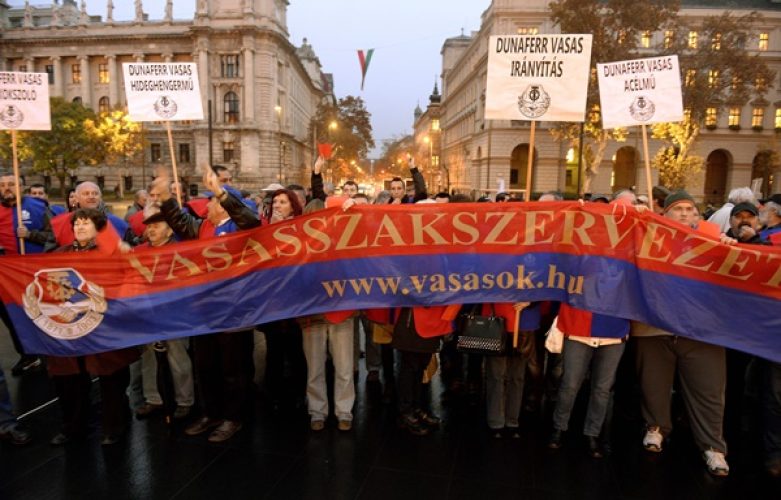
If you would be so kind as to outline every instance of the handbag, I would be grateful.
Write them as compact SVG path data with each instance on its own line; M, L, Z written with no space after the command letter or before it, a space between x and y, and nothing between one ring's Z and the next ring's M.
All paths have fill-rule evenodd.
M563 345L563 340L564 336L562 331L558 329L557 324L558 317L556 317L553 322L549 330L546 335L545 347L550 353L557 354L561 354Z
M470 314L465 317L462 326L462 330L457 341L457 350L461 352L490 355L501 355L505 353L507 344L506 339L504 318L495 315L494 307L492 303L490 316L475 315L475 307Z

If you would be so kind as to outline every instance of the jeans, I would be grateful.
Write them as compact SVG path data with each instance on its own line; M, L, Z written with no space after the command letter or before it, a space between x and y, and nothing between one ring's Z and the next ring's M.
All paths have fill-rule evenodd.
M188 339L166 340L167 350L167 355L172 377L174 392L174 398L178 406L191 407L194 402L193 371L190 357L187 351ZM143 396L147 404L159 405L163 403L158 387L157 374L157 362L156 355L152 343L145 348L141 359L142 365Z
M519 418L523 395L525 373L528 359L516 353L501 356L486 356L486 380L487 420L488 426L492 429L500 429L504 427L518 428L519 424Z
M354 358L353 360L354 338L353 319L351 318L338 324L318 323L303 328L303 349L307 365L307 404L311 420L325 420L329 413L325 369L327 352L330 351L335 371L334 378L334 395L335 415L339 421L351 421L353 404L355 400L355 389L353 379Z
M590 368L591 372L591 382L589 399L583 434L592 437L598 437L605 419L618 365L625 348L625 343L604 346L595 348L577 341L565 339L562 352L563 356L563 374L553 417L555 430L567 431L570 417L579 390Z

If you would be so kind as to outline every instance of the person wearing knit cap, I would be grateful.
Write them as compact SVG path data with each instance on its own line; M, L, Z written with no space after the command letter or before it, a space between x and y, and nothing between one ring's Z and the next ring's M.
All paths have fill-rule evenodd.
M662 451L664 439L672 430L672 423L670 398L676 371L682 390L682 395L695 443L701 451L708 471L714 476L727 476L730 470L726 460L727 445L723 432L727 372L725 348L668 332L654 325L632 322L632 336L636 344L636 362L642 395L642 415L647 427L642 446L648 451L657 453ZM680 190L667 195L664 205L664 216L689 227L695 227L700 219L693 199L686 191Z

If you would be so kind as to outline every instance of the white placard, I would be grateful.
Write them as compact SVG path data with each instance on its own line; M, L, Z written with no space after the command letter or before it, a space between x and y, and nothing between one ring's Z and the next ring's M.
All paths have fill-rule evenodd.
M51 121L48 77L48 73L18 72L0 72L0 130L51 130Z
M592 34L569 34L564 35L494 36L489 38L487 84L485 112L485 119L584 122L590 68Z
M682 92L679 63L676 55L607 63L601 63L597 65L603 128L608 129L620 127L666 122L675 122L683 120Z
M123 63L124 85L128 103L129 118L135 121L158 121L203 120L203 110L198 77L197 64L188 62L176 62L172 63Z

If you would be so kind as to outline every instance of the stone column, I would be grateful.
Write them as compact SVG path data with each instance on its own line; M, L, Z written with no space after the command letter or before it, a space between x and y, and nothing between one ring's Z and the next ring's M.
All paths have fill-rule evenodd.
M53 66L54 76L53 96L64 97L65 93L65 88L64 75L62 69L62 61L60 56L52 56L51 61Z
M82 104L86 107L92 107L92 96L89 60L89 56L80 55L76 58L79 60L81 69L81 85L80 83Z
M244 114L243 121L249 123L255 123L255 118L254 89L255 73L254 56L255 52L253 48L245 47L243 50L244 59L243 63L244 67Z
M26 71L29 72L35 72L35 61L33 57L24 57L24 62L26 67Z
M111 107L119 105L119 90L118 85L119 81L117 67L116 55L107 55L106 57L109 74L109 98Z

